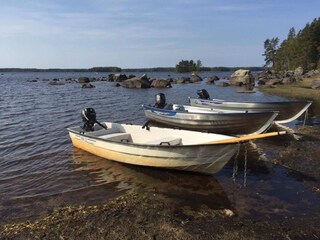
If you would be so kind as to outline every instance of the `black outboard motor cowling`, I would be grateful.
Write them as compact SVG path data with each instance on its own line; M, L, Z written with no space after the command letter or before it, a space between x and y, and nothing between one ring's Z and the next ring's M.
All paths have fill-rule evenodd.
M159 93L155 95L155 98L156 102L154 107L163 109L166 105L166 101L165 94L161 93Z
M200 89L202 90L198 90L197 93L200 99L207 99L205 100L210 99L210 95L209 94L205 89Z
M82 128L86 131L94 131L94 125L97 121L96 120L96 113L94 109L92 108L86 108L81 111L81 113L82 119L84 124Z

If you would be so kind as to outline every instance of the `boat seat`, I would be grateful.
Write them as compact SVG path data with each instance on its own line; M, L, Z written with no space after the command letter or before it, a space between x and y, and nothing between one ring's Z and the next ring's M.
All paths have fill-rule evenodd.
M152 145L158 145L169 146L180 145L182 140L181 138L174 137L168 136L168 137L152 140L145 143L145 144Z
M100 136L99 137L99 138L112 141L119 142L132 142L131 134L127 133L110 133L112 134L108 134Z
M106 135L114 133L119 133L119 129L113 128L110 128L106 129L102 129L89 132L84 133L89 136L99 137L103 135Z

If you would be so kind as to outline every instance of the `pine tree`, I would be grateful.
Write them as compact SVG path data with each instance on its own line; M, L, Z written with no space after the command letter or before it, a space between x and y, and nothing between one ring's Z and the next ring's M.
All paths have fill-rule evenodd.
M276 54L278 47L279 39L277 38L273 38L270 40L271 39L267 39L264 43L265 54L264 52L263 56L265 56L265 60L266 64L265 65L266 67L270 65L274 66L274 62Z

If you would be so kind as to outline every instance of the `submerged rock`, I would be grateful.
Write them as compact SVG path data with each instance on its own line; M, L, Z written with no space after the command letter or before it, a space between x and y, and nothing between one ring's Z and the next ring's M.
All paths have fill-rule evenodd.
M86 83L82 85L81 88L95 88L95 86L90 83Z
M216 86L222 87L226 87L230 86L230 84L226 82L220 82L216 83Z
M207 83L210 84L214 84L216 80L217 82L219 79L219 77L215 75L207 78Z
M90 81L91 80L87 77L79 77L78 79L78 83L89 83Z

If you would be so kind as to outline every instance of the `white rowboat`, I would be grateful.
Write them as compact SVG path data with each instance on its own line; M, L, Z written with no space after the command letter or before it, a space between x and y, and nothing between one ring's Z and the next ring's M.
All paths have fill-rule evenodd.
M96 155L107 159L124 163L137 165L189 171L211 174L219 172L232 157L238 149L238 141L254 139L261 135L247 137L246 139L238 138L219 134L205 133L183 130L153 127L145 129L138 125L130 125L106 122L99 125L95 124L92 131L87 131L80 127L74 127L68 128L70 137L74 146ZM101 125L107 126L107 129L102 128ZM272 135L279 135L277 133Z

